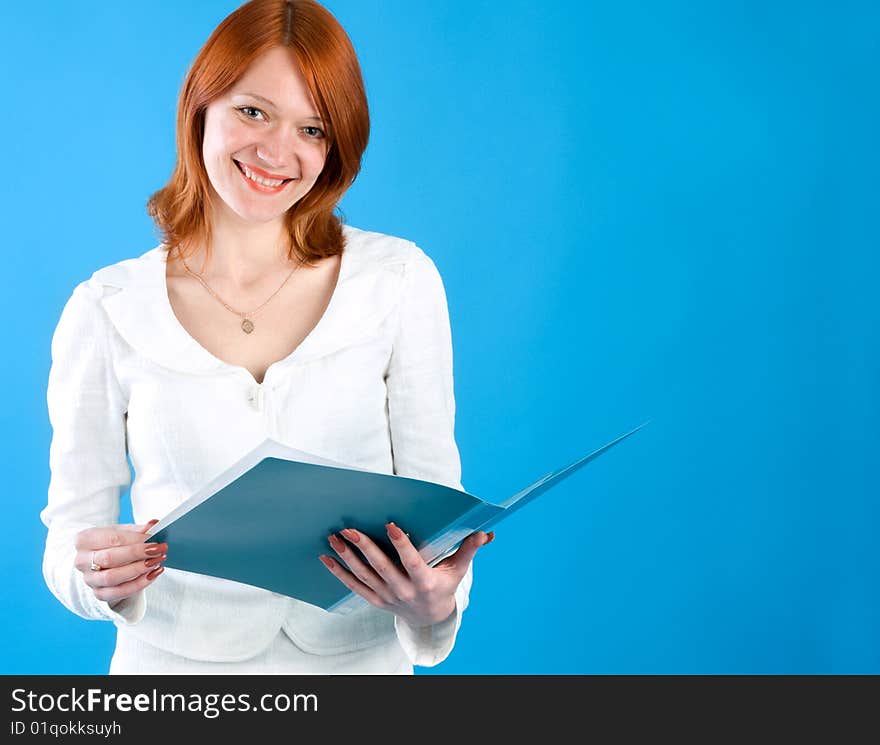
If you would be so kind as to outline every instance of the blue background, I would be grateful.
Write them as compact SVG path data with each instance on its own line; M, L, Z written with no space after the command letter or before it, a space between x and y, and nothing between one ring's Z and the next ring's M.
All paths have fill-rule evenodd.
M880 565L877 534L880 355L877 293L880 10L871 2L436 2L337 0L327 3L356 43L367 85L374 127L362 174L342 203L349 224L413 239L436 261L446 284L454 338L458 438L467 490L498 499L650 418L647 427L498 527L496 541L478 554L471 600L454 652L434 673L880 673ZM165 1L136 6L114 2L2 4L0 22L8 35L0 57L5 107L0 122L8 175L2 181L7 359L2 371L6 542L0 643L1 673L106 673L113 646L113 625L76 618L49 594L41 575L50 431L45 401L51 334L72 288L101 266L138 255L159 243L143 204L167 180L174 162L174 107L186 70L209 33L238 3Z

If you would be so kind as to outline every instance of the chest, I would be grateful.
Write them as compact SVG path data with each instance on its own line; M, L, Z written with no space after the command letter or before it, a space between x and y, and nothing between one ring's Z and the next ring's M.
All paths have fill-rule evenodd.
M333 257L313 267L302 267L285 284L282 276L250 292L236 292L227 288L225 293L215 289L213 294L192 276L169 273L166 277L168 297L176 318L191 337L212 355L230 364L246 368L258 383L262 383L268 369L274 363L291 355L320 321L331 301L338 277L339 257ZM248 334L242 328L243 318L241 312L253 323Z

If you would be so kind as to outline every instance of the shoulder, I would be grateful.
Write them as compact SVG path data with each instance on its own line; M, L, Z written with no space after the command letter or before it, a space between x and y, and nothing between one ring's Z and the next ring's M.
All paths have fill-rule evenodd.
M347 276L363 273L393 276L399 287L398 297L421 298L416 302L431 303L446 303L444 282L434 261L421 247L411 240L396 236L344 226L346 239L347 263Z
M69 328L90 329L94 332L108 320L103 301L108 297L117 293L123 288L134 286L142 286L146 280L148 270L153 261L160 260L164 256L161 245L146 252L140 256L126 259L103 266L93 271L89 278L81 280L74 286L61 311L59 325L63 330Z
M151 269L155 269L155 262L164 262L167 254L164 244L160 244L135 257L127 258L111 264L96 269L87 282L96 291L101 291L107 294L107 289L120 288L141 285L148 277Z
M396 307L399 313L412 317L446 312L447 298L443 280L432 258L412 240L396 236L344 226L348 256L343 258L346 277L360 276L360 281L354 281L351 285L370 288L369 294L377 306ZM361 300L362 307L368 305L367 301Z
M346 249L350 254L350 261L362 268L395 267L399 270L405 271L407 267L414 267L418 265L429 265L433 267L434 263L427 253L413 241L405 238L388 234L356 228L345 224L343 230L346 240Z

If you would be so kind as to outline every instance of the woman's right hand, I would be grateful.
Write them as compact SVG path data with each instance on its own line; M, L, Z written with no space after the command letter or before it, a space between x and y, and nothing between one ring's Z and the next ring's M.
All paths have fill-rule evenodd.
M159 520L153 520L145 525L120 524L86 529L77 533L75 543L77 551L74 564L83 574L85 582L92 590L98 599L112 604L135 594L146 587L165 570L160 564L167 557L167 544L145 543L144 533ZM97 570L91 569L93 562L101 568Z

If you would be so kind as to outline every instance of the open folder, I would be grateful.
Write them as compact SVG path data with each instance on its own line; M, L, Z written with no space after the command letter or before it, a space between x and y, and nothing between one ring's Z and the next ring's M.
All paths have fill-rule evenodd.
M148 542L168 542L169 549L165 567L232 580L283 594L334 612L349 613L367 602L349 590L319 561L319 554L333 555L326 538L346 526L363 531L396 560L398 555L387 537L385 524L392 521L405 531L428 565L434 565L451 552L471 533L491 527L644 426L647 422L566 466L544 476L501 503L491 503L463 491L427 481L352 467L294 449L269 438L177 507L150 530Z

